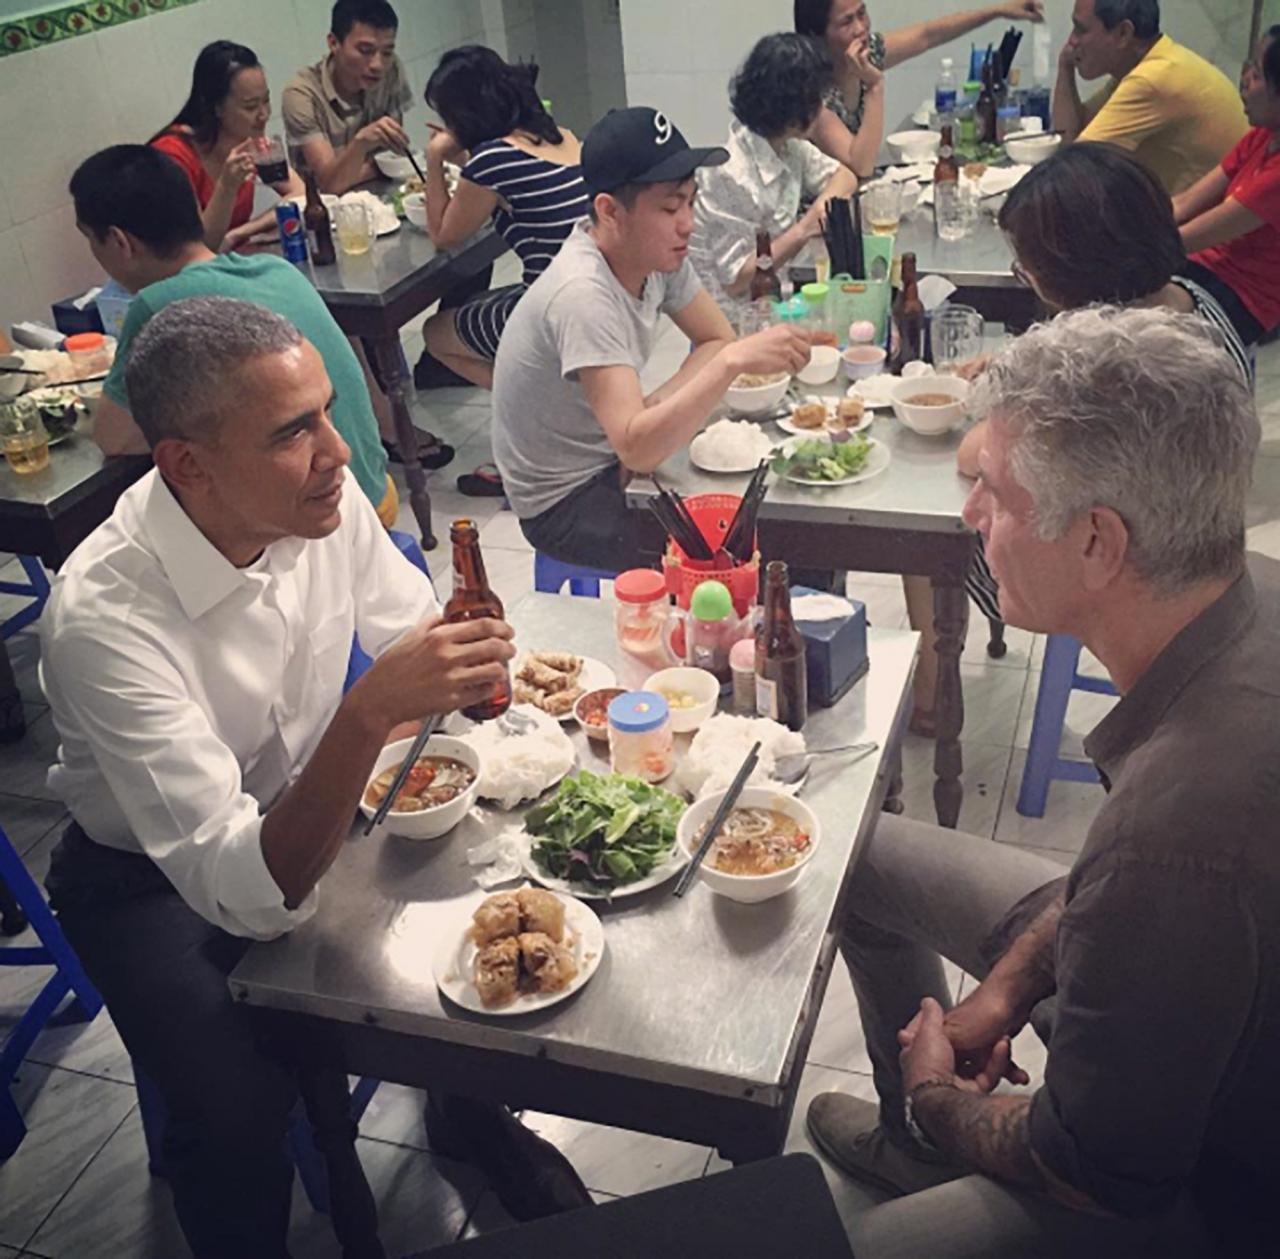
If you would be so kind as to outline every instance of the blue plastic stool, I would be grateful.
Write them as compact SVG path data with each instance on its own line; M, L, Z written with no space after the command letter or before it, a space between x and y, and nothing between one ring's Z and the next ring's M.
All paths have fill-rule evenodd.
M303 1104L299 1101L291 1114L288 1136L292 1157L309 1202L316 1211L326 1214L329 1208L329 1189L327 1171L323 1156L315 1146L310 1125ZM148 1168L153 1175L164 1179L167 1174L163 1153L163 1137L168 1118L167 1108L158 1087L134 1062L133 1068L148 1157ZM351 1095L351 1118L358 1124L380 1082L367 1076L359 1081Z
M599 597L601 580L613 580L617 575L617 571L607 571L561 562L537 551L534 564L534 586L536 591L544 593L559 593L565 584L569 584L571 594L579 596Z
M31 596L32 602L0 624L0 641L8 638L39 618L42 612L50 592L50 585L40 560L36 557L24 555L17 557L28 578L27 582L0 581L0 593Z
M1063 759L1058 754L1071 690L1080 690L1109 695L1118 694L1109 681L1079 674L1078 664L1081 647L1079 641L1069 636L1052 634L1047 637L1041 682L1037 697L1029 748L1016 807L1020 814L1030 817L1044 817L1050 781L1098 782L1098 773L1091 763Z
M6 1159L16 1151L26 1134L26 1126L11 1096L10 1086L31 1045L69 992L75 996L71 1008L86 1021L92 1020L103 1006L102 998L88 978L41 893L4 831L0 828L0 877L27 917L41 943L34 947L0 947L0 966L37 965L54 966L54 973L10 1032L0 1052L0 1159Z

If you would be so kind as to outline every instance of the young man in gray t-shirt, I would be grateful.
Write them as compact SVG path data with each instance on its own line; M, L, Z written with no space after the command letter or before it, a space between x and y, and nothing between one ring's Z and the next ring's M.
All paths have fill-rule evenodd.
M783 325L736 342L726 317L702 287L687 259L698 166L724 162L725 149L692 149L664 114L646 107L611 111L585 138L580 164L592 201L591 220L581 222L522 300L505 328L495 364L493 450L506 492L528 540L540 551L560 560L615 571L653 561L641 551L636 521L625 505L623 489L632 474L651 472L693 438L738 373L797 371L809 358L809 340ZM678 373L646 398L639 382L662 314L668 314L693 345Z

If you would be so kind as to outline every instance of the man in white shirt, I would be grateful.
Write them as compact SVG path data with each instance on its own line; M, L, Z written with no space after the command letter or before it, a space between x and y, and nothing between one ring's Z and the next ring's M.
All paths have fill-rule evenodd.
M164 1150L181 1226L198 1259L284 1259L292 1173L282 1139L298 1090L293 1075L262 1052L225 979L252 940L271 940L314 913L319 883L344 841L376 757L396 724L459 709L492 690L513 656L510 627L493 619L446 626L429 580L400 555L346 470L350 450L329 420L333 393L319 354L288 322L261 306L223 298L191 298L168 305L138 334L126 373L133 416L147 438L157 467L122 496L112 516L79 547L58 577L41 623L41 678L62 743L49 780L74 818L55 852L48 885L62 925L103 997L135 1062L157 1085L170 1113ZM509 1147L525 1138L523 1162L537 1164L545 1146L497 1107L484 1109L485 1139L501 1150L504 1171L522 1163ZM352 1148L336 1152L340 1183L373 1210ZM343 686L354 634L375 662L344 696ZM382 1254L371 1229L359 1242L343 1238L347 1258ZM346 1084L336 1074L322 1088L321 1104L343 1105Z

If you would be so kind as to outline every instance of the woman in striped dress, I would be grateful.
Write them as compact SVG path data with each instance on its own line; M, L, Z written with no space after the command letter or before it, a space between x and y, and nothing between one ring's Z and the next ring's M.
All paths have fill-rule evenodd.
M492 388L493 362L506 321L530 284L542 273L578 221L588 213L588 199L579 168L580 143L568 130L558 127L535 93L536 66L511 66L489 48L471 45L446 52L427 84L425 98L444 123L428 145L426 197L429 236L440 249L461 244L490 220L523 262L521 283L478 294L457 308L435 314L423 325L427 351L460 375L484 388ZM463 162L456 192L449 194L443 170L445 161Z

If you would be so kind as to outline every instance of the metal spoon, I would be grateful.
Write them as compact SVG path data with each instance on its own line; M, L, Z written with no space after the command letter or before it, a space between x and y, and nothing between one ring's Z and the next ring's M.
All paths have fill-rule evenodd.
M850 765L879 749L878 743L871 741L786 755L776 758L771 776L774 780L786 785L803 784L808 775L812 761L815 757L843 753L851 753L849 760Z

